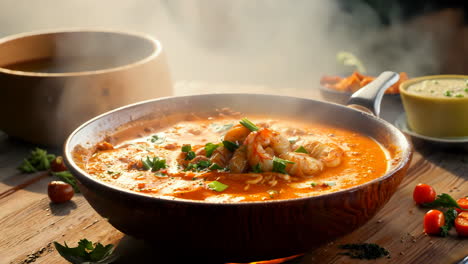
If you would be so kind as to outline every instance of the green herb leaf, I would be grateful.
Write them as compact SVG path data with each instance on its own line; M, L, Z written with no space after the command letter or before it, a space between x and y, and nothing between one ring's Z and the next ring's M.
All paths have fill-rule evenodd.
M231 141L223 140L225 141L222 141L224 147L230 151L233 152L238 148L239 148L239 145Z
M196 156L195 152L193 151L188 151L186 155L185 160L191 160L195 158Z
M452 96L452 92L448 90L444 92L444 95L448 97L451 97Z
M450 196L449 194L443 193L439 195L438 195L436 199L433 202L429 203L422 204L422 206L427 207L433 208L434 207L456 208L462 209L455 200L455 199Z
M454 96L458 98L462 98L465 96L462 94L458 94Z
M221 145L212 143L207 143L205 146L206 157L211 157L212 154L214 150L215 150Z
M213 171L214 170L222 170L226 169L222 167L216 163L213 163L210 167L209 165L209 169Z
M166 137L164 133L157 133L159 134L152 135L150 139L149 139L151 142L159 145L164 143L166 141Z
M256 131L260 129L256 126L256 125L246 118L243 118L239 123L245 127L252 131Z
M260 173L264 172L262 171L260 163L257 163L254 167L253 165L252 172L255 173Z
M74 264L80 264L84 263L91 264L97 263L104 264L110 263L116 260L118 256L114 254L113 255L114 247L111 243L105 246L99 243L94 244L90 241L86 239L83 239L78 242L78 246L73 248L68 247L66 242L64 246L54 241L54 245L59 254L68 261Z
M35 148L35 149L31 151L29 155L18 168L21 172L26 173L35 173L33 172L48 170L50 167L50 163L54 158L55 160L55 155L51 154L48 154L46 150L38 148Z
M222 183L218 181L214 181L210 183L209 182L208 186L210 189L218 192L221 192L227 189L229 186Z
M313 187L317 186L317 183L313 182L309 184Z
M273 167L272 171L275 172L286 174L287 174L286 170L287 164L294 164L294 162L282 159L275 157L273 159Z
M187 152L191 151L192 147L191 149L191 145L184 145L181 147L181 151L183 152Z
M141 159L143 166L144 169L146 170L150 170L154 172L167 167L166 162L166 160L158 157L148 157L147 155L146 160L142 159Z
M195 163L191 163L186 167L185 171L191 170L194 171L199 171L207 169L212 165L212 162L209 160L200 160L199 162Z
M294 152L301 153L309 154L307 150L302 146L301 146L294 151Z
M444 212L445 220L445 225L441 227L441 236L445 237L446 236L448 235L449 230L453 227L455 223L455 219L457 216L457 212L455 209L451 208Z
M62 181L71 185L76 193L79 193L80 191L77 185L77 181L70 171L62 171L60 172L51 172L52 175L57 177L58 178Z

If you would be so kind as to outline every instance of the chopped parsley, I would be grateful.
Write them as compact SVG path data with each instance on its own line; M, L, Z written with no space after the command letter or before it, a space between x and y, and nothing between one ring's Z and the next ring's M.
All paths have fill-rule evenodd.
M317 185L317 183L316 182L312 182L310 183L311 187L316 187Z
M462 98L465 96L462 94L458 94L454 96L458 98Z
M48 170L50 167L50 162L55 159L55 155L51 154L48 154L46 150L38 148L35 148L35 149L31 151L28 157L24 159L22 164L17 169L24 173L32 173L40 171Z
M309 154L307 150L302 146L298 147L294 152L301 153Z
M205 148L206 156L207 157L211 157L211 156L215 149L216 150L220 145L221 144L207 143L204 148Z
M188 152L192 150L191 147L191 145L184 145L181 147L181 151L184 152Z
M146 159L147 160L141 159L141 161L145 170L150 170L154 172L167 167L165 158L164 160L158 157L153 157L151 158L147 156Z
M166 140L165 134L163 133L157 133L159 134L152 135L149 140L150 140L150 142L154 143L159 145L164 143Z
M223 146L230 151L233 152L238 148L239 148L239 145L231 141L225 140L223 141L222 142Z
M209 169L213 171L214 170L224 170L226 169L222 167L216 163L211 163L213 164L209 166Z
M452 92L448 90L444 92L444 95L448 97L451 97L452 96Z
M113 255L114 247L111 243L105 246L99 243L93 243L86 239L81 239L78 243L78 247L71 248L64 242L64 246L54 241L54 245L59 254L68 261L72 263L96 263L105 264L114 262L118 257L115 253Z
M193 151L192 150L191 145L183 145L181 149L181 151L186 153L185 161L186 160L191 160L195 158L196 156L195 152Z
M218 181L214 181L210 183L209 182L208 186L210 189L218 192L221 192L227 189L229 186Z
M273 159L273 167L272 171L275 172L281 173L283 174L287 174L286 170L287 164L294 164L294 162L282 159L275 157Z
M195 163L191 163L186 167L185 171L191 170L194 171L199 171L204 170L209 168L212 164L210 160L200 160L199 162Z
M258 131L259 129L256 125L246 118L243 118L239 123L250 130L251 131Z

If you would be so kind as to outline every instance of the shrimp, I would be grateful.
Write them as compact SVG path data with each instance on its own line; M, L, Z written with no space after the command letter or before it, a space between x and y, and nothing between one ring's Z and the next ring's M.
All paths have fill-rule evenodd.
M343 156L344 152L340 147L333 143L322 143L318 141L307 143L302 146L309 152L309 155L323 162L326 167L336 167L340 165L342 156Z
M232 156L231 160L229 162L229 168L232 173L244 173L247 167L247 156L246 147L247 146L243 145L236 149Z
M224 136L224 140L230 141L238 144L243 142L245 139L251 132L249 129L240 124L237 124L227 131L225 135Z
M295 163L289 163L286 167L286 171L291 175L295 176L304 177L311 176L323 170L323 163L320 161L304 153L288 152L281 155L280 154L280 158L290 161Z
M215 163L223 168L227 166L231 158L232 154L228 149L223 146L219 146L221 147L217 147L213 152L210 158L211 163Z
M276 131L271 130L267 128L263 128L261 129L250 133L245 140L244 143L247 147L247 158L250 166L253 167L258 165L256 164L260 164L262 171L272 171L273 167L273 156L278 155L289 152L291 148L290 143L287 139L282 136Z

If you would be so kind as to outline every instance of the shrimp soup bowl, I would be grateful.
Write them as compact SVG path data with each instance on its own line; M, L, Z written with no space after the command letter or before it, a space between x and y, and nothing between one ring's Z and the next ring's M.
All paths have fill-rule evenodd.
M251 94L207 94L181 97L171 97L147 101L127 106L104 114L85 123L71 134L64 147L66 163L79 182L79 186L84 196L96 211L117 229L128 235L156 244L155 248L166 254L196 256L226 261L242 262L278 258L306 252L321 244L353 231L368 221L391 197L404 177L412 155L411 145L403 134L390 124L370 114L345 106L307 99L282 96ZM306 122L317 122L347 129L372 137L387 150L390 156L389 168L383 176L369 182L343 190L311 197L255 202L238 202L218 203L179 199L158 198L117 187L103 182L88 174L83 168L82 160L76 158L77 150L92 149L95 144L105 139L117 144L131 138L127 133L125 137L117 136L123 130L142 135L145 122L161 121L166 117L208 112L226 107L239 112L244 116L263 114L280 119L293 118Z

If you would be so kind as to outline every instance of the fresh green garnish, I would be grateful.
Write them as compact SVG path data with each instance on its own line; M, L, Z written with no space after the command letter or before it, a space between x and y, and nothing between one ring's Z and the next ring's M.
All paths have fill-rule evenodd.
M465 96L462 94L458 94L454 96L458 98L462 98Z
M239 149L239 145L235 143L230 141L225 140L222 142L225 148L232 152L234 152L238 147Z
M452 96L452 92L448 90L444 92L444 95L448 97L451 97Z
M256 126L256 125L246 118L243 118L239 123L245 127L252 131L256 131L260 129Z
M70 248L65 242L65 246L62 245L54 241L55 248L63 258L70 262L74 264L105 264L113 262L119 257L115 254L113 254L114 248L113 244L109 244L105 246L99 243L93 243L86 239L82 239L78 242L78 246L74 248Z
M336 184L336 182L332 181L326 181L325 180L324 185L331 187L331 186L335 186Z
M468 88L465 88L464 91L468 93ZM467 83L467 85L468 85L468 84Z
M273 167L272 171L275 172L286 174L287 174L286 170L287 164L294 164L294 162L282 159L275 157L273 159Z
M191 145L184 145L181 147L181 151L183 152L187 152L191 151Z
M308 151L302 146L301 146L294 151L294 152L301 153L309 154L308 153Z
M220 166L216 163L212 163L211 167L210 165L209 168L209 169L213 171L214 170L222 170L226 169Z
M52 175L57 177L58 178L62 181L71 185L76 193L79 193L80 191L77 185L77 182L75 178L71 173L70 171L62 171L60 172L51 172Z
M185 170L187 171L190 170L195 171L199 171L207 169L212 165L212 162L209 160L200 160L200 161L196 163L192 163L187 166Z
M210 189L218 192L221 192L227 189L229 186L222 183L218 181L214 181L210 183L209 182L208 186Z
M366 73L366 69L361 61L353 54L349 52L343 51L341 51L337 53L336 58L338 62L346 66L351 66L356 68L356 70L363 74Z
M299 139L300 138L296 136L294 137L290 137L289 136L288 141L292 144L296 143Z
M149 139L151 142L159 145L164 143L166 141L166 137L164 133L159 133L157 134L156 134L150 137L150 139Z
M254 167L253 165L252 172L255 173L261 173L263 172L261 168L261 166L258 162Z
M55 159L55 155L51 154L48 154L46 150L38 148L34 148L36 149L32 150L27 158L23 160L23 162L18 168L21 172L26 173L32 173L40 171L48 170L50 167L50 162Z
M317 186L317 183L313 182L309 184L313 187Z
M421 206L433 208L434 207L454 208L456 208L468 211L468 209L464 209L460 207L453 197L452 198L449 194L443 193L439 195L438 195L434 201L430 203L425 203Z
M457 212L455 209L451 208L452 209L448 209L445 213L444 211L445 221L445 225L441 227L441 231L440 235L444 237L448 235L449 230L453 227L455 223L455 219L457 216Z
M207 143L205 146L206 157L211 157L212 154L214 150L215 150L221 145L212 143Z
M167 167L165 158L164 160L158 157L153 157L151 158L147 156L146 159L147 160L141 159L141 160L143 164L143 168L146 170L150 170L154 172Z

